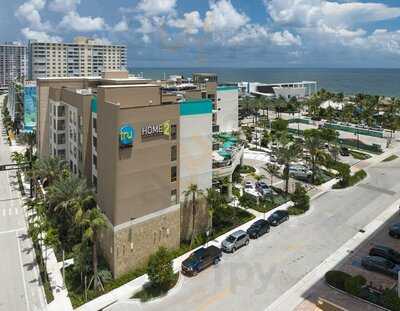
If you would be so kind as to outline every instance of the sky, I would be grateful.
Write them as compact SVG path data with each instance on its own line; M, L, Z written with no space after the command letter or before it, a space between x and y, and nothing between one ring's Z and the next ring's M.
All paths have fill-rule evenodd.
M85 36L94 38L101 42L128 45L128 67L293 67L306 68L310 67L331 68L400 68L400 0L377 1L323 0L0 0L0 42L9 41L26 42L30 40L72 42L75 36Z

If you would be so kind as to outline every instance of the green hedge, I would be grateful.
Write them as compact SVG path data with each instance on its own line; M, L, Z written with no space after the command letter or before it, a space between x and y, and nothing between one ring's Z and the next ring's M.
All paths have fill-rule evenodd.
M325 275L325 279L328 284L341 290L345 290L345 282L351 278L351 275L342 271L332 270L333 271L328 271Z
M371 291L367 285L366 287L367 282L365 278L359 275L355 276L352 276L349 274L341 271L334 270L328 271L325 275L325 281L330 285L338 289L346 292L354 296L358 297L371 303L373 303L393 311L400 311L400 299L397 294L396 290L392 289L386 289L381 293L375 291Z
M342 180L335 184L332 188L335 189L341 189L353 186L365 178L366 178L367 174L364 170L361 170L349 177L347 181L342 179Z
M243 165L239 167L239 171L241 174L245 174L254 173L256 172L256 169L254 167L247 165Z

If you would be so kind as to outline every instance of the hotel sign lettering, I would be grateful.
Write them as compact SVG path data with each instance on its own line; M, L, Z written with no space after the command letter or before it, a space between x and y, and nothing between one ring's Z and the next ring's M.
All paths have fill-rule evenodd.
M120 148L125 148L132 147L134 139L135 139L135 131L132 125L128 124L124 124L126 125L121 126L119 132L119 140Z
M149 138L154 137L165 136L170 137L171 133L171 123L169 120L159 124L152 124L146 125L141 128L141 134L142 138Z

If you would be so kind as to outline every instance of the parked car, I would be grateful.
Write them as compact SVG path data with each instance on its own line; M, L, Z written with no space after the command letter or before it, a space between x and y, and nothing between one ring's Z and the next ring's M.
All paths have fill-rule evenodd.
M277 210L268 217L268 223L272 226L277 226L282 223L288 220L289 219L289 215L288 211L284 210Z
M364 268L371 271L374 271L382 273L394 278L397 279L398 271L400 270L400 266L395 264L391 261L381 257L373 256L366 256L362 258L361 263Z
M222 249L222 250L226 252L230 252L234 253L237 249L241 247L249 244L249 240L250 240L249 236L246 232L242 230L239 230L234 232L230 235L221 243Z
M205 269L211 265L217 265L221 259L222 255L221 249L215 246L210 246L206 248L200 248L191 254L187 259L182 262L181 269L184 274L193 276Z
M399 239L400 237L400 223L396 223L398 224L395 224L391 226L390 226L389 230L389 234L391 237Z
M346 147L341 147L339 151L340 155L345 156L350 156L350 152L348 148Z
M245 184L245 189L253 189L254 187L253 188L253 183L250 181L246 181Z
M272 189L264 182L256 182L255 186L257 191L264 196L267 195L271 195L272 193Z
M385 246L377 245L370 249L369 255L371 256L375 256L384 258L393 262L396 264L400 264L400 253L391 248Z
M295 178L302 179L307 179L311 177L313 172L303 165L297 164L290 164L289 167L289 175Z
M250 238L256 239L270 231L270 227L269 222L263 219L260 219L253 223L247 230L247 234L248 234Z

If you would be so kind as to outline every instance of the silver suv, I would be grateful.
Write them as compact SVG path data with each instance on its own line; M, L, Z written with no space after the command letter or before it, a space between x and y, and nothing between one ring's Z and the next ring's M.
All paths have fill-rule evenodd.
M246 232L242 230L239 230L234 232L225 239L221 244L222 250L226 252L234 252L239 248L243 246L248 245L250 240L249 236Z

